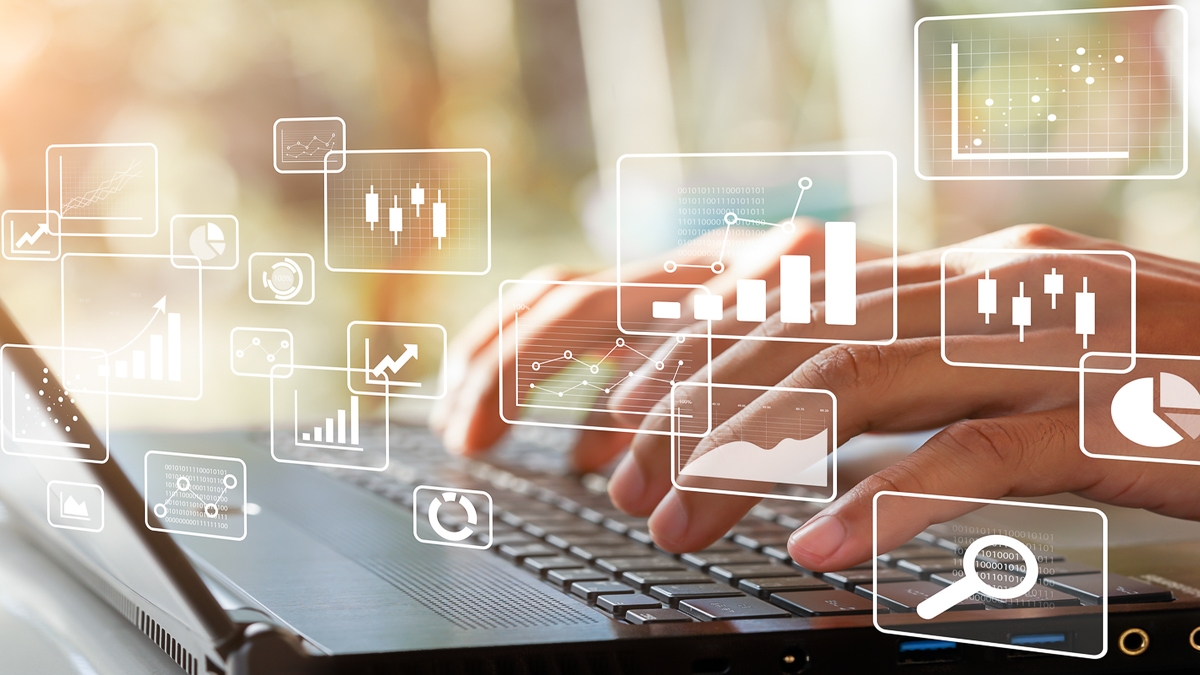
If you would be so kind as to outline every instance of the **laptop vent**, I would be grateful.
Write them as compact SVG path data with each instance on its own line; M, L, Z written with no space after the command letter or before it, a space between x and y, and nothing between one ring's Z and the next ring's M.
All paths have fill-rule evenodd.
M82 581L106 602L146 635L189 675L200 675L199 662L164 629L127 598L84 566L76 566L70 571Z
M456 560L454 577L462 581L457 584L447 585L447 569L443 566L435 568L432 563L375 559L359 561L362 565L403 591L424 607L464 630L511 628L529 628L599 623L602 619L552 596L534 593L526 586L484 565L466 565Z
M142 611L138 610L139 619L136 624L140 630L158 646L189 675L199 675L199 662L159 624Z

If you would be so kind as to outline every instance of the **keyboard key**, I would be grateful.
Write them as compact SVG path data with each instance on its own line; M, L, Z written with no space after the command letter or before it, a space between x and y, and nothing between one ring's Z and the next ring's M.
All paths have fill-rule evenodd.
M1169 590L1140 580L1110 573L1108 577L1108 604L1124 604L1150 602L1166 602L1174 600L1173 593ZM1050 577L1043 580L1046 586L1081 598L1090 604L1098 604L1102 596L1102 575L1098 573Z
M533 543L531 544L508 544L500 546L499 552L502 557L515 562L521 562L524 558L534 556L554 556L561 551L543 543Z
M720 566L713 566L708 570L709 574L734 586L743 578L755 577L794 576L796 572L795 568L784 565L769 563L758 563L756 564L735 564Z
M543 538L551 534L563 534L586 535L604 531L594 525L572 517L569 522L545 522L541 521L527 522L522 526L522 530L534 537Z
M787 563L791 563L793 562L790 555L784 546L765 546L761 549L761 553L771 559Z
M878 597L881 605L893 611L900 612L913 612L921 602L944 589L944 586L928 581L911 581L880 584ZM986 609L986 605L975 598L969 598L949 608L953 610L981 610ZM872 598L872 584L856 585L855 593L868 599Z
M605 530L592 533L551 533L546 536L546 542L559 548L568 549L573 546L612 546L627 545L628 541L623 537Z
M741 549L727 552L709 552L687 553L681 556L681 561L705 571L714 565L742 564L753 563L763 563L768 561L761 554Z
M651 555L651 551L645 547L626 542L619 545L592 545L572 546L569 550L571 554L590 562L600 558L611 558L640 557Z
M844 586L848 591L858 584L869 584L874 582L872 569L855 569L833 572L827 572L822 574L823 579L834 584ZM913 575L898 569L880 568L878 572L878 583L909 581L917 580Z
M715 598L705 598L686 600L679 602L679 610L701 621L711 621L745 619L786 618L790 616L787 612L773 606L759 599L747 596Z
M954 557L944 549L922 543L920 544L907 544L882 554L878 557L881 562L889 564L895 564L900 560L916 560L928 558L937 558Z
M524 544L539 543L537 539L523 532L513 531L500 534L495 534L492 541L494 546L502 546L508 544Z
M602 595L631 594L635 593L634 589L616 581L588 581L572 583L571 588L572 594L585 600L590 603L595 603L598 597Z
M680 601L698 598L741 597L745 594L728 586L710 581L706 583L671 584L653 586L649 590L650 595L662 601L673 608L677 607Z
M624 594L600 595L596 601L596 606L602 610L611 613L617 618L623 618L627 611L633 609L658 609L662 607L659 601L649 596L638 593Z
M711 583L711 579L700 571L676 569L678 570L646 571L637 571L625 572L622 576L622 580L636 587L642 592L649 592L650 586L665 584Z
M567 590L572 583L579 581L590 581L609 580L608 575L591 569L551 569L546 576L546 580L562 590Z
M982 601L990 607L1006 609L1019 608L1035 608L1069 606L1078 606L1081 602L1073 596L1040 584L1036 584L1029 593L1010 600L1001 600L979 593L972 597ZM1009 572L981 572L982 581L1000 588L1008 588L1020 584L1023 577ZM932 574L929 580L942 585L950 585L962 577L962 571Z
M772 546L786 548L789 538L793 531L780 529L781 530L766 532L768 531L745 534L736 534L732 539L734 543L754 550L758 550L766 546Z
M773 594L770 598L771 603L801 616L819 616L869 614L872 610L872 601L843 590L831 589L827 590L793 591ZM881 613L885 611L882 607Z
M931 575L937 573L951 572L955 570L962 570L962 558L950 557L929 557L931 558L905 559L899 560L896 564L897 569L913 574L925 580Z
M595 564L600 568L615 574L631 571L647 571L681 569L685 569L683 565L673 559L663 556L638 556L636 557L606 557L595 560Z
M631 623L639 625L665 623L693 622L693 620L685 614L675 609L663 609L638 609L628 610L625 615L625 620Z
M544 577L551 569L567 569L574 568L576 569L585 567L584 563L578 559L560 555L544 557L541 556L524 558L523 563L524 567L539 574Z
M633 540L646 545L653 545L653 538L648 529L630 527L625 533L626 536Z
M808 590L828 590L833 588L829 584L817 578L804 576L784 576L786 577L750 578L741 579L738 585L739 589L762 599L769 599L770 595L778 592Z

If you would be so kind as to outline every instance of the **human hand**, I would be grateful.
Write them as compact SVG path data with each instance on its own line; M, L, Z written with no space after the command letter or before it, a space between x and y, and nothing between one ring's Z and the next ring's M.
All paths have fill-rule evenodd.
M1177 517L1200 518L1200 507L1190 496L1199 472L1194 468L1088 458L1079 449L1079 373L958 368L946 365L940 353L941 287L940 250L901 257L899 268L899 340L888 346L785 344L743 341L714 359L712 379L724 383L777 383L781 386L832 390L838 399L839 444L866 431L895 432L945 427L913 454L853 487L794 534L788 545L794 561L813 570L843 569L871 557L872 540L872 496L882 490L991 498L1072 492L1108 503L1145 508ZM662 437L639 434L609 484L614 503L629 513L650 516L650 529L659 545L670 551L698 550L721 537L758 499L673 490L668 445ZM1184 318L1200 307L1200 266L1163 257L1137 253L1137 346L1140 353L1196 353L1200 343ZM963 246L994 248L1114 250L1115 244L1042 226L1021 226L983 237ZM879 529L881 551L901 544L931 524L957 515L928 500L908 500L908 506L885 513ZM705 440L712 446L738 436L738 426L753 420L735 417ZM1039 351L1063 349L1061 330L1029 335ZM981 270L969 266L947 272L948 284L975 284ZM885 310L869 294L859 297L860 321ZM969 341L994 341L996 349L1011 349L1013 341L980 334ZM797 329L770 320L759 329L766 333ZM1091 274L1121 276L1121 269L1101 266ZM1036 257L1013 263L1020 269ZM1097 321L1113 320L1102 311Z

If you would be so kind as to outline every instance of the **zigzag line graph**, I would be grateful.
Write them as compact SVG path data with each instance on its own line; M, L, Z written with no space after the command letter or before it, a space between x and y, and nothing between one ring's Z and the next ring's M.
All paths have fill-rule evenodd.
M103 182L96 188L80 196L74 197L60 207L60 213L64 216L70 211L85 208L106 199L121 190L134 178L142 177L140 171L135 172L140 164L140 160L133 160L127 169L116 172L113 177Z
M309 160L319 157L324 157L325 153L335 149L336 133L331 133L328 141L323 140L314 135L307 141L295 140L285 146L282 153L284 160Z

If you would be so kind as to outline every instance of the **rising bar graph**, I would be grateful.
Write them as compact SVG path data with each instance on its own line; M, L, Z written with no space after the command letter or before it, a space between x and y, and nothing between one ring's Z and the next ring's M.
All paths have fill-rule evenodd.
M326 417L323 425L316 425L309 431L300 431L299 391L293 393L294 428L296 446L341 450L362 451L360 444L359 397L351 395L349 409L338 409L334 417Z
M111 376L117 379L127 379L178 382L182 381L182 318L180 313L166 311L166 296L153 305L155 312L142 330L125 345L107 354L112 363L111 372L107 366L98 366L99 375L103 377ZM162 317L165 317L165 332L162 328Z

